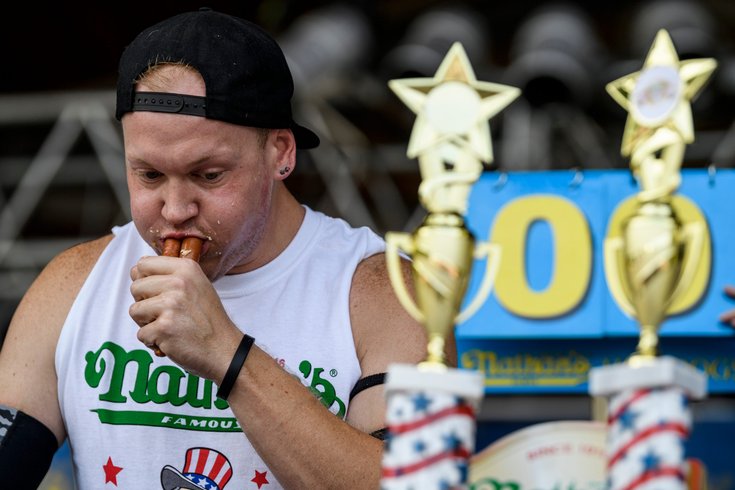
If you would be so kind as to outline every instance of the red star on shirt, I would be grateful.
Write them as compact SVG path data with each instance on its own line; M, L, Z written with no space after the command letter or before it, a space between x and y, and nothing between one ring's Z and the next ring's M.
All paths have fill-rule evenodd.
M117 487L117 477L118 473L124 469L121 467L115 466L112 461L110 456L107 462L104 466L103 464L103 469L105 473L105 483L111 482Z
M258 472L260 471L255 470L255 476L251 481L257 484L259 489L264 485L269 483L269 482L266 477L267 475L267 471L263 472Z

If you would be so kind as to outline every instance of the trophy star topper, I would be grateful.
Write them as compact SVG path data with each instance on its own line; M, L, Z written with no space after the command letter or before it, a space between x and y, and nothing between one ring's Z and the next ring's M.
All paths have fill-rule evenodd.
M706 84L717 65L716 60L709 58L695 59L680 61L668 32L662 28L658 33L644 63L642 70L625 76L607 84L606 89L613 99L629 112L625 127L621 150L622 156L630 156L633 150L643 141L647 140L660 128L665 127L678 133L684 143L694 142L694 132L691 108L691 103Z
M514 87L477 80L464 48L459 42L455 42L447 53L433 78L415 78L391 80L388 85L394 92L417 116L408 144L407 155L411 159L430 150L437 150L446 144L455 145L462 151L469 151L478 159L487 163L492 162L493 156L489 125L489 119L498 113L520 95L520 90Z

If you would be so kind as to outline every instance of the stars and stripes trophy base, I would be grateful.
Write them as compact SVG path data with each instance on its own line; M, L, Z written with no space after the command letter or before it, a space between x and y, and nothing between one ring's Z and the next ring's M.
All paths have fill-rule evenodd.
M668 356L638 359L636 363L623 363L595 368L590 372L589 389L591 395L608 397L607 436L607 486L609 490L639 489L686 490L688 473L684 445L691 429L692 417L688 401L703 399L707 393L707 380L705 374L681 360Z
M484 388L482 377L479 372L448 368L440 370L404 364L394 364L389 368L386 385L388 435L383 453L381 490L406 490L410 489L435 490L462 489L467 479L470 456L475 452L475 415L483 396Z

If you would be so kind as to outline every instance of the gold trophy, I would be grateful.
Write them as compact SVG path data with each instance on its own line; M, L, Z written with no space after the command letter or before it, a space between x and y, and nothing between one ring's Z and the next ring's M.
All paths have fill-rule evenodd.
M660 30L641 71L621 78L607 85L607 91L629 114L624 133L621 154L630 158L631 171L640 185L635 213L623 222L622 235L605 241L605 269L608 286L614 298L624 311L638 320L640 335L636 352L629 360L634 363L658 355L658 331L672 304L690 285L697 268L704 240L704 222L680 223L672 201L681 181L680 170L686 144L693 142L694 134L690 103L700 92L716 66L714 59L679 60L669 35L665 30Z
M653 488L669 490L685 490L686 468L684 442L691 428L691 412L684 398L699 399L706 397L707 383L705 374L685 362L670 356L659 356L658 328L672 309L672 304L691 286L703 249L705 224L696 220L685 224L677 215L675 194L681 182L680 168L686 144L694 140L690 102L701 90L716 66L713 59L679 60L668 33L660 30L641 71L621 78L607 85L607 90L629 113L624 133L621 153L630 158L631 169L639 184L633 213L622 222L622 230L610 230L612 237L605 240L605 270L608 286L617 304L640 324L640 336L636 352L627 362L596 367L590 371L589 392L594 396L608 396L607 414L599 414L607 423L607 488L614 490L632 488L644 481ZM646 458L644 465L630 465L633 455Z
M407 149L408 158L418 157L422 180L418 192L420 201L429 213L422 224L412 233L389 232L386 236L387 247L386 254L389 274L398 298L410 315L424 326L429 334L428 355L425 365L441 369L445 365L444 352L445 338L452 327L476 312L489 295L499 263L500 251L496 245L484 242L477 244L463 221L470 190L483 171L483 162L490 163L493 159L489 125L489 120L521 94L518 88L477 80L461 43L454 43L434 77L390 81L389 86L396 94L417 116ZM473 259L486 257L486 270L476 296L460 314L460 309L466 290ZM415 303L403 282L400 250L413 258L412 268L416 297Z
M484 302L491 290L500 259L499 247L485 242L478 244L465 225L464 216L471 187L482 174L483 162L492 162L492 151L488 121L521 93L516 88L477 80L462 45L456 42L450 49L433 78L392 80L388 85L404 103L417 114L407 151L408 158L418 157L422 181L419 187L419 200L428 212L424 222L412 233L387 233L386 238L386 257L389 276L399 300L409 314L426 328L429 337L427 360L419 365L394 364L389 367L386 384L388 439L383 455L381 487L386 490L406 490L412 488L458 488L466 482L470 457L474 450L475 414L484 391L483 377L477 372L446 367L444 351L445 339L455 324L472 315ZM474 258L487 258L484 275L474 299L460 312ZM416 298L415 302L405 286L401 261L401 253L412 257L411 269Z

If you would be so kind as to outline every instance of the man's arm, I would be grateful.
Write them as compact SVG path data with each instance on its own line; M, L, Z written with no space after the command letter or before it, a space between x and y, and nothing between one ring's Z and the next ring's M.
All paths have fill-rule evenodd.
M345 423L333 415L294 378L283 371L267 353L255 348L248 358L230 398L231 405L253 444L286 488L377 488L379 484L383 442L367 434L385 426L385 404L382 385L370 388L357 395L350 405ZM409 316L398 302L388 279L383 254L366 259L356 270L350 295L350 307L352 326L363 376L386 371L391 362L417 363L426 356L426 336L423 329Z
M19 411L35 419L50 429L59 444L65 439L65 432L57 397L57 379L54 362L55 351L60 331L69 310L80 288L110 237L104 238L77 246L62 253L48 264L23 297L11 321L0 355L0 404Z

